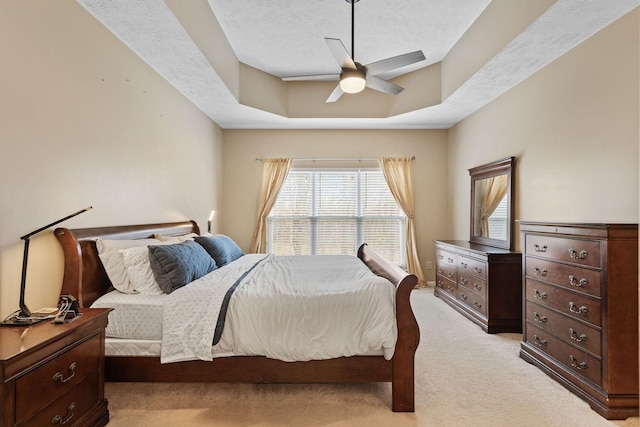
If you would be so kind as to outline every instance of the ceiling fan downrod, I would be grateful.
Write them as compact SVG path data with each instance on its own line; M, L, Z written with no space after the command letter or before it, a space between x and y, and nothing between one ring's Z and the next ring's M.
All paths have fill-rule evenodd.
M351 4L351 53L351 57L355 62L355 50L354 46L355 42L354 27L355 3L359 2L359 0L346 0L346 2Z

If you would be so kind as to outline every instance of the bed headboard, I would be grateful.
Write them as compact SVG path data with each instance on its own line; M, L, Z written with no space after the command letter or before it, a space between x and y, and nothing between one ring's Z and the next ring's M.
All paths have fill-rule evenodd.
M111 283L98 256L96 245L96 238L109 239L134 239L151 238L156 234L168 236L175 236L193 233L200 234L198 224L194 221L184 221L180 222L134 225L100 227L76 229L59 228L55 229L54 234L62 246L64 254L64 273L61 294L72 295L77 299L81 307L88 307L97 299L109 290Z

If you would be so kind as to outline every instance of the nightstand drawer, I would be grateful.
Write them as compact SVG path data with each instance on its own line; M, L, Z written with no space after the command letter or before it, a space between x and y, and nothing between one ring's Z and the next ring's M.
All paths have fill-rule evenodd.
M100 335L97 335L87 341L68 350L52 360L16 380L16 421L19 422L30 417L38 410L47 405L61 395L67 392L86 378L90 373L99 370L102 352ZM96 380L93 388L98 389Z
M39 427L49 425L66 425L73 426L95 406L99 403L100 398L99 393L99 388L95 385L99 383L99 371L94 371L79 384L68 392L60 397L31 419L24 424L24 427Z

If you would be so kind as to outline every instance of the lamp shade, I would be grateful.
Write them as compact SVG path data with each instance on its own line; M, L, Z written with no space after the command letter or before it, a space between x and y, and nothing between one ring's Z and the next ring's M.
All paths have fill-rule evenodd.
M346 70L342 72L339 84L342 91L346 93L356 93L360 92L365 88L366 82L364 73L360 70Z

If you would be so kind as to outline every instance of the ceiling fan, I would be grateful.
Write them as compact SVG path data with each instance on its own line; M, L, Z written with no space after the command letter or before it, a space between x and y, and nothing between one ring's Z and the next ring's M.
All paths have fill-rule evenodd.
M377 75L419 62L426 59L422 51L420 50L388 58L365 65L355 62L354 57L354 12L355 4L360 0L345 0L351 4L351 56L340 39L333 38L324 38L331 52L336 59L341 68L341 72L333 74L322 74L284 77L283 81L339 81L339 83L327 99L326 103L336 102L344 93L357 93L363 91L365 86L386 94L397 95L405 89L378 76Z

